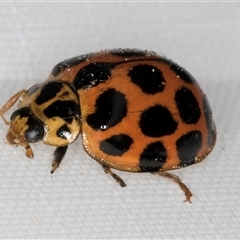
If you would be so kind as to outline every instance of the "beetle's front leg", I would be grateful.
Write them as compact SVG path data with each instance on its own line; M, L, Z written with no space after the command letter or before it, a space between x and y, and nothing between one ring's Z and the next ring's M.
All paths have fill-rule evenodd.
M54 152L53 157L54 157L52 163L52 168L51 173L52 175L59 166L61 162L64 157L68 147L68 145L64 146L61 146L56 148Z
M9 99L0 110L0 115L4 121L6 123L4 124L10 125L10 122L5 119L3 115L3 114L13 106L20 97L25 95L27 92L28 91L24 89L18 92Z

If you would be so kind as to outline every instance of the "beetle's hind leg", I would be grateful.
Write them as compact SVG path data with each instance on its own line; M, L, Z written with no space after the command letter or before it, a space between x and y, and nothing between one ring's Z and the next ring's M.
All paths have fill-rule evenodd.
M163 171L158 171L160 172L152 172L152 174L159 174L157 175L162 176L171 180L178 184L184 193L186 198L184 202L190 202L191 204L191 200L190 200L193 195L192 194L188 187L183 183L179 177L173 174Z

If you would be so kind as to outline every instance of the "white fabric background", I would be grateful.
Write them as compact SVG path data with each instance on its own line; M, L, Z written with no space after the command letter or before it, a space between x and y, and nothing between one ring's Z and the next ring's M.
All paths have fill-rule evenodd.
M26 158L24 149L12 147L6 144L5 135L8 127L1 121L0 132L0 238L81 238L90 239L94 238L113 239L227 239L240 238L240 186L240 130L239 126L240 116L240 3L105 3L88 3L0 3L0 103L1 107L17 90L29 87L46 79L53 66L61 60L78 55L107 48L130 47L157 51L176 61L194 75L207 95L212 108L218 131L217 143L212 153L201 163L191 167L174 171L193 192L192 204L183 203L184 195L177 185L170 181L150 174L136 174L115 171L129 184L125 189L120 188L112 178L104 173L98 163L90 158L81 147L80 139L70 146L67 154L60 168L51 176L49 172L53 148L40 143L33 146L35 157L33 161ZM5 114L8 118L12 111Z

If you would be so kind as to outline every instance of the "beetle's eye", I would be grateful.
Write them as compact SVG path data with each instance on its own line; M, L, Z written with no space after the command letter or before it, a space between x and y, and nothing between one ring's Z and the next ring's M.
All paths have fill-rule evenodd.
M32 115L30 115L27 122L28 128L25 132L24 136L27 142L30 143L34 143L43 139L44 133L44 127L42 122L41 122Z
M42 140L44 135L44 124L33 115L31 111L28 107L24 107L17 110L11 115L11 121L13 121L18 118L19 129L23 128L24 126L22 125L24 125L28 128L19 135L24 135L26 142L31 143L33 143ZM22 122L20 121L23 120Z

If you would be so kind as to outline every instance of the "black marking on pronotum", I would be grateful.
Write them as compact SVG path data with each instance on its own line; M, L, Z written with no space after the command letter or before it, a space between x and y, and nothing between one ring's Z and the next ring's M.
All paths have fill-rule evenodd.
M72 101L65 101L57 100L50 105L43 111L44 115L48 118L59 117L63 119L68 123L72 123L74 117L75 119L80 117L78 105L76 102Z
M71 135L71 131L70 130L66 124L65 124L59 128L56 133L57 135L58 136L63 139L68 139L68 135L69 136Z
M40 105L52 99L56 96L58 92L60 92L63 86L63 84L62 82L58 82L52 81L45 84L41 87L41 90L40 94L36 99L36 104Z

